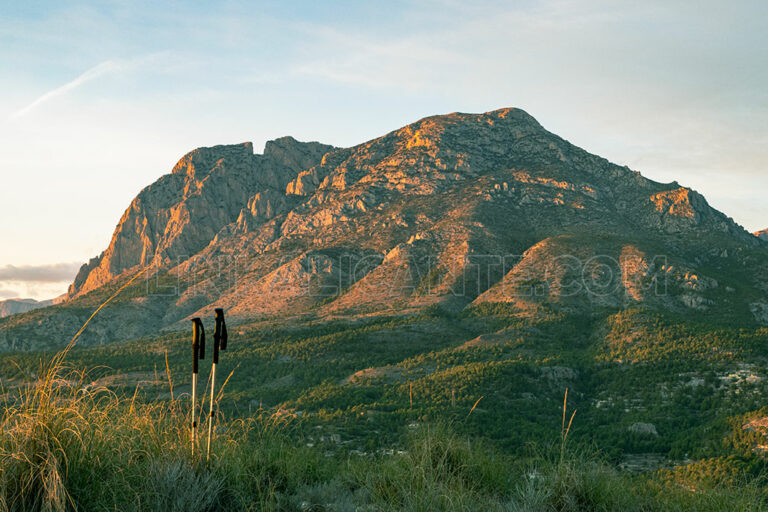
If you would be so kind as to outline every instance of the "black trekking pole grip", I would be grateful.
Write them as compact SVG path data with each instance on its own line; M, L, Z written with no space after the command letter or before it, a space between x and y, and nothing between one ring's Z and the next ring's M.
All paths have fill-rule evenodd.
M228 338L226 325L224 317L224 312L222 308L215 308L216 332L218 333L220 344L220 350L227 350L227 344Z
M214 335L214 343L213 350L212 363L214 364L218 364L219 354L219 341Z
M199 369L198 364L198 359L204 359L205 349L205 334L202 322L200 318L192 318L193 326L193 373L197 374Z

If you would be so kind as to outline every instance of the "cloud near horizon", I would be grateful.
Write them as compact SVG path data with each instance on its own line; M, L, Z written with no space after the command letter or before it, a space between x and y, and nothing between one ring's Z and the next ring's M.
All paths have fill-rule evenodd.
M80 262L70 262L68 263L58 263L43 265L28 265L22 266L6 265L0 267L0 282L6 281L23 282L50 283L70 282L74 278L82 263Z
M18 296L22 295L16 290L4 288L0 288L0 300L3 300L20 297Z
M73 280L82 263L78 262L68 262L42 265L28 265L20 266L10 265L0 266L0 300L16 298L31 298L37 300L45 300L57 297L67 291L69 285Z

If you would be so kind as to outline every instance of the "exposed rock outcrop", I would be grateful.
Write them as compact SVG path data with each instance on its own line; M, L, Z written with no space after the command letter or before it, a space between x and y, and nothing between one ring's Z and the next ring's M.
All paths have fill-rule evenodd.
M658 434L656 427L652 423L636 422L629 426L627 430L631 432L643 435L656 437Z

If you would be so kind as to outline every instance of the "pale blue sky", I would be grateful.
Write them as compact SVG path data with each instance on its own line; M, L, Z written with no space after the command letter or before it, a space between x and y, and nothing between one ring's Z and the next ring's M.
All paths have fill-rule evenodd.
M259 152L266 140L286 135L344 146L356 144L428 115L455 111L478 112L509 106L523 107L547 128L578 145L662 182L676 180L704 193L711 203L752 231L768 226L768 65L768 1L622 2L618 1L500 2L427 1L415 2L222 2L213 7L207 2L24 2L0 0L0 240L0 299L15 295L46 297L64 291L66 280L52 281L50 271L35 281L33 268L14 273L16 267L82 262L106 248L117 220L138 191L168 171L180 156L197 146L252 141Z

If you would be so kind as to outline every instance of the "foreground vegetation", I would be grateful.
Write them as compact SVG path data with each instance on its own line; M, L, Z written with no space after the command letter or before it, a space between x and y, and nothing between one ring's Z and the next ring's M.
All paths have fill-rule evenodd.
M411 423L449 422L460 435L485 439L503 451L517 456L531 439L554 443L564 389L571 389L570 401L580 412L570 437L579 443L593 446L613 463L620 464L627 454L658 454L673 462L736 455L749 458L750 450L733 451L729 439L742 426L734 424L768 405L768 329L740 321L732 325L638 309L618 312L609 311L590 317L545 312L531 319L516 318L501 305L450 314L436 310L406 317L381 317L352 322L294 323L289 326L244 325L231 328L231 344L218 367L224 377L234 372L220 406L231 417L246 416L257 409L290 410L301 417L305 430L320 426L327 435L337 435L364 451L388 448L400 441L402 427ZM189 333L173 333L162 336L95 347L76 347L67 356L74 368L89 370L89 379L120 393L132 394L137 386L150 401L170 399L165 369L166 357L177 394L190 392ZM39 378L41 362L52 358L52 353L18 352L0 354L0 374L8 388ZM210 363L203 360L202 375L207 375ZM632 428L640 424L653 425L653 430ZM467 412L480 399L474 413L467 419Z
M190 454L187 401L173 400L148 403L133 395L121 396L105 389L89 387L82 373L61 374L61 370L49 372L6 403L2 413L0 440L0 510L31 512L41 510L127 511L300 510L426 510L572 511L599 510L758 510L765 503L761 487L736 482L693 490L668 475L632 476L618 472L603 461L568 445L568 423L559 424L561 443L552 449L529 450L526 457L513 457L478 441L456 435L448 424L413 424L403 436L399 450L361 453L336 446L309 443L297 418L261 410L249 417L232 420L221 419L210 463Z
M417 315L372 318L347 322L296 321L288 325L251 324L231 327L229 347L218 366L228 384L218 400L220 411L214 454L208 463L191 456L189 436L189 342L187 332L94 347L68 347L63 353L29 352L5 353L0 358L2 417L0 423L0 511L73 510L510 510L542 511L595 510L766 510L766 424L768 396L768 330L744 321L674 316L639 308L577 317L545 310L529 318L516 317L505 305L488 305L453 314L434 308ZM572 425L565 421L578 409Z

